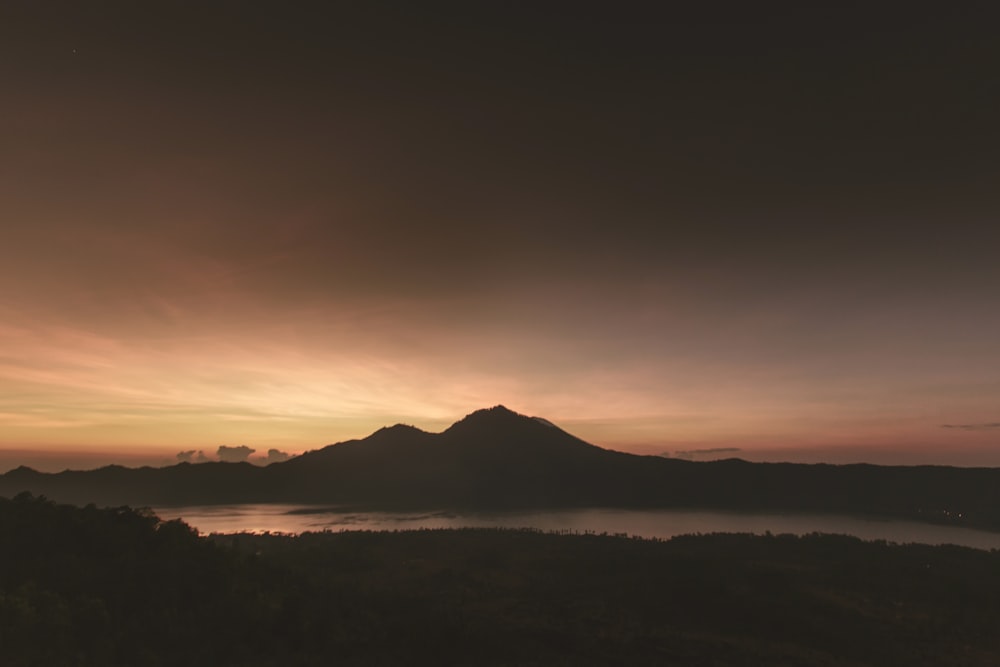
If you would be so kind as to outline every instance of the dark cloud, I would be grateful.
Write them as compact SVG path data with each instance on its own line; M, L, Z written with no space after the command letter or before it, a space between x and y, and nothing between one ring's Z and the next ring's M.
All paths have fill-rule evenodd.
M981 430L1000 429L1000 422L993 422L991 423L954 424L945 424L941 425L941 428L951 429L968 430L972 431Z
M188 450L177 453L176 457L178 461L185 462L202 463L210 460L204 453L202 450Z
M711 448L687 450L679 450L672 453L668 451L663 453L662 456L691 460L700 457L713 457L719 454L728 454L740 452L742 448L730 447L722 448Z
M267 453L267 456L262 459L263 463L267 464L284 461L292 457L287 453L274 448L270 448Z
M244 445L232 447L223 445L218 448L217 453L219 460L225 462L241 462L246 461L248 457L257 450Z

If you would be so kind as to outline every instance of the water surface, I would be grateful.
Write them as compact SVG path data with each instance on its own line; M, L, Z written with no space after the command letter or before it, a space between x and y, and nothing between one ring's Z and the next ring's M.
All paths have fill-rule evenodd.
M181 518L202 533L273 532L296 534L307 531L378 530L403 530L429 528L494 527L539 529L544 531L589 532L667 538L683 534L725 532L762 534L766 532L800 534L816 532L853 535L868 540L880 539L898 543L955 544L984 549L1000 549L1000 533L950 526L927 524L911 521L821 514L757 513L672 509L639 510L619 509L575 509L544 511L493 512L413 512L349 511L339 508L275 504L243 504L160 508L155 512L164 519Z

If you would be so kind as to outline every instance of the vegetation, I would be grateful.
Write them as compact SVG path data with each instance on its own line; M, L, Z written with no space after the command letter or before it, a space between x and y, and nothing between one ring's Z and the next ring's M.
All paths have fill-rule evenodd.
M180 521L163 522L147 511L64 506L26 494L0 502L0 650L5 666L90 665L587 665L997 665L1000 657L1000 553L954 547L900 546L839 536L705 535L662 541L599 535L560 535L503 530L318 533L299 536L247 535L201 537Z

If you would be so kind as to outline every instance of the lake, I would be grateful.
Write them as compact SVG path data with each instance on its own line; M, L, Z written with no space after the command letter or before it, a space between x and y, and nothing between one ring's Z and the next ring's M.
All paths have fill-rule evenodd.
M880 539L898 543L953 544L983 549L1000 549L1000 533L900 520L817 514L752 513L677 509L634 510L626 509L575 509L544 511L493 512L418 512L351 511L335 508L273 504L246 504L157 508L156 513L163 519L180 518L202 533L265 532L297 533L312 531L435 529L469 527L531 528L546 531L591 532L665 538L683 534L723 532L762 534L766 532L800 534L815 532L853 535L866 540Z

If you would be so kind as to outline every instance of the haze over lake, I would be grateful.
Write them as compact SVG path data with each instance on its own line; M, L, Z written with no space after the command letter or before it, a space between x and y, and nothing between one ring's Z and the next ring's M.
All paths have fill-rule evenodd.
M1000 533L910 521L817 514L748 513L694 510L643 510L587 509L505 512L392 512L281 504L242 504L159 508L155 511L163 519L181 518L202 533L264 532L298 533L313 531L438 529L472 527L531 528L548 531L592 532L662 538L695 533L776 533L806 534L814 532L852 535L868 540L884 540L900 543L953 544L983 549L1000 549Z

